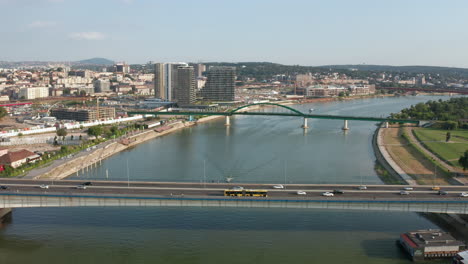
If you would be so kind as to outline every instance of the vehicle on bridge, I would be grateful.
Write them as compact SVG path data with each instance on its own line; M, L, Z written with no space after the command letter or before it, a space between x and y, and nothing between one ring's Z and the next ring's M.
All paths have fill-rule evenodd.
M43 184L39 186L39 188L44 189L49 189L49 186L44 184Z
M323 195L321 196L332 197L335 195L333 193L329 192L325 192L321 194Z
M400 195L408 195L411 193L407 191L402 191L401 190Z
M297 190L297 195L304 195L308 194L304 191L299 190L298 192Z
M225 190L224 192L224 196L237 196L256 197L267 197L268 195L268 191L266 190L250 190L246 189L238 190L231 189L229 190Z
M280 184L278 185L274 185L273 188L276 189L284 189L284 186Z
M460 197L468 197L468 193L466 192L462 192L460 195Z

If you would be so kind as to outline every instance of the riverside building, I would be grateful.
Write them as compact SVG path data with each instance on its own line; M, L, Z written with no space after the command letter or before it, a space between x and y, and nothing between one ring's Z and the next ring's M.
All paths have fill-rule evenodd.
M465 243L455 240L449 233L434 229L430 229L428 230L423 230L411 231L400 235L399 243L403 248L411 257L413 261L441 258L452 258L459 252L465 249Z
M106 118L115 118L115 108L101 107L100 108L80 109L69 109L65 108L53 109L51 111L51 116L55 117L60 120L65 120L88 121L92 121L101 119Z
M204 100L217 101L235 101L235 89L236 69L235 67L221 66L211 66L207 73L207 80L205 86L201 91L201 95Z

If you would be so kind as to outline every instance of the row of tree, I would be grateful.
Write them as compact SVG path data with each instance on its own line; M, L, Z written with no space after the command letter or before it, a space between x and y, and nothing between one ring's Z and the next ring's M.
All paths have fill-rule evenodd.
M463 119L468 119L468 97L463 97L459 98L452 98L447 101L437 100L439 101L429 101L425 103L419 103L408 108L404 109L399 113L391 114L391 118L408 119L429 120L448 121L459 122L463 122L462 118ZM450 127L449 129L454 127Z

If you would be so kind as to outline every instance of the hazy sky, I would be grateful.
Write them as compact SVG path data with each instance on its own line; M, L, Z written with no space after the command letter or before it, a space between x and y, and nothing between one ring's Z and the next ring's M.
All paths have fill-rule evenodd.
M144 63L150 61L228 61L232 62L249 61L267 61L288 64L313 65L348 64L427 65L468 67L468 0L321 0L168 0L0 0L0 60L55 60L66 61L100 57L132 63Z

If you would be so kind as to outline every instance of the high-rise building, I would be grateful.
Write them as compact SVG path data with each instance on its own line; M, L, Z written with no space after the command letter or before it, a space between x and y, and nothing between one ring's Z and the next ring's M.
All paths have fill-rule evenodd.
M177 72L177 76L175 90L175 100L179 106L188 105L195 103L196 97L196 85L194 73L194 68L190 66L179 66L175 71Z
M206 65L202 64L195 64L193 65L195 73L195 78L199 78L203 76L202 74L206 71Z
M201 91L201 95L205 100L220 101L235 101L235 87L236 69L235 67L221 66L211 66L207 73L207 81L204 88Z
M178 78L178 67L185 67L189 66L185 63L156 63L154 66L154 74L155 72L154 81L155 97L168 101L173 101L176 99L176 95L177 91L176 90Z
M99 79L94 81L94 91L98 93L104 92L108 92L111 91L110 86L111 86L109 80Z
M115 67L115 71L117 72L121 72L125 74L130 73L130 66L124 62L119 62L121 63L117 63L114 67Z

